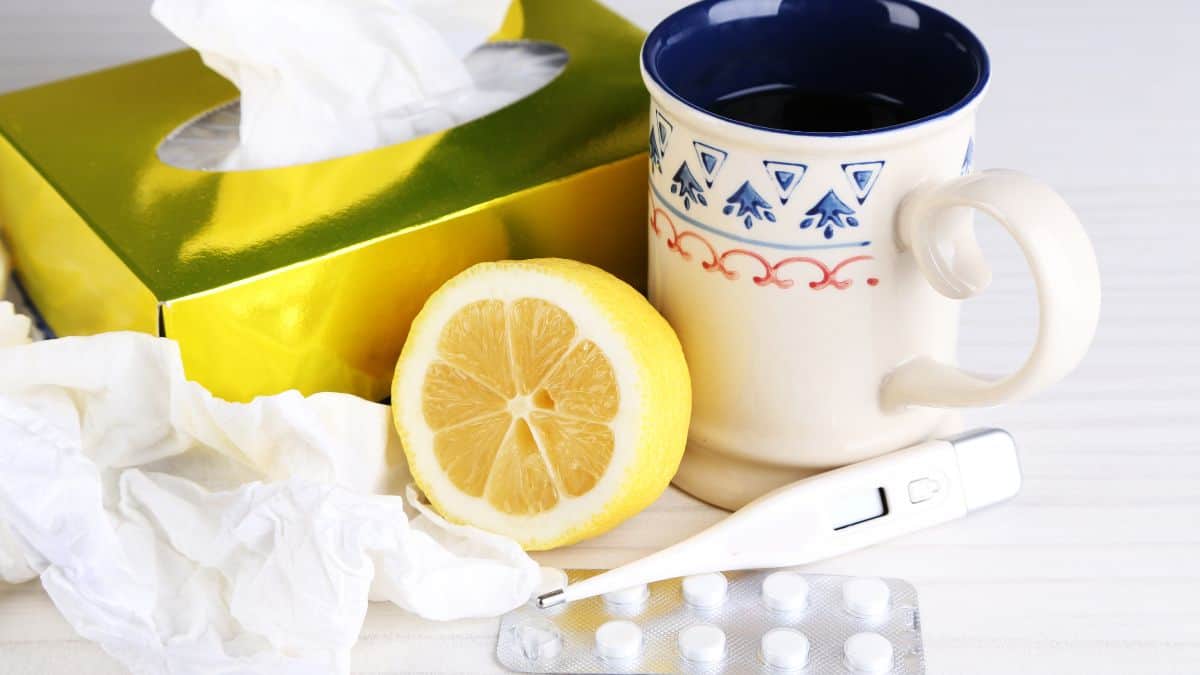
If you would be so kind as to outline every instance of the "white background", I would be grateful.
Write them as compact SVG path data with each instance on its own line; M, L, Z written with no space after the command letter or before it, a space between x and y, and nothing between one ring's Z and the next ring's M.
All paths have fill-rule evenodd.
M1079 212L1094 240L1104 281L1104 306L1097 340L1082 368L1050 392L1018 405L970 414L972 423L1007 427L1022 445L1026 483L1016 501L955 523L816 566L823 572L896 576L911 580L919 588L930 673L1200 673L1200 271L1200 92L1200 4L1162 0L1064 3L1035 0L937 0L981 36L993 57L994 82L978 123L976 165L1022 169L1055 184ZM149 18L147 0L0 0L0 92L175 49L180 45ZM353 658L356 672L494 671L495 621L427 624L381 604L372 608ZM1036 330L1034 299L1019 254L992 223L983 223L980 234L996 270L992 288L965 309L963 362L981 370L1005 370L1019 363ZM115 662L71 631L36 584L0 588L0 673L121 672ZM544 557L552 563L578 567L615 565L658 548L714 521L720 514L672 491L650 510L602 538ZM611 5L646 28L682 2L674 0L611 0Z

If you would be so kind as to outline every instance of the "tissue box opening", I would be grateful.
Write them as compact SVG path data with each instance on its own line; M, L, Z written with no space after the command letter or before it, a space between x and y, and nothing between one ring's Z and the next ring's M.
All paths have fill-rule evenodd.
M571 55L560 76L522 100L470 122L399 144L321 162L263 170L216 173L177 168L157 158L162 139L190 118L234 99L238 91L204 66L194 52L182 52L0 96L0 231L11 250L17 275L52 329L60 336L126 329L159 334L179 340L188 375L226 399L242 400L287 389L348 391L374 400L384 397L411 318L433 288L472 263L495 259L559 256L596 264L644 289L646 244L646 95L636 66L643 33L594 1L520 0L496 39L551 42Z
M379 147L396 144L467 123L509 106L533 94L549 84L562 73L568 62L568 53L557 45L547 42L525 40L487 43L473 50L464 62L476 86L437 97L426 104L397 109L389 114L393 133L380 141ZM238 153L240 114L239 101L235 100L201 114L171 132L157 149L157 155L164 163L181 168L208 171L250 170L286 166L269 162L257 163L253 158ZM375 149L371 147L335 155L314 157L311 161L319 161Z

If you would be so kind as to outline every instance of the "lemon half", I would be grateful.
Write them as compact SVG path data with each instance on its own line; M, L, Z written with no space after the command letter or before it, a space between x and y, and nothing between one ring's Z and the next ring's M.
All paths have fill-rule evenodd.
M568 260L544 259L479 264L461 273L432 295L414 320L393 381L393 412L413 477L434 507L448 519L512 537L529 550L551 549L603 533L647 506L663 492L677 469L684 449L691 406L690 380L679 341L670 326L636 290L599 268Z

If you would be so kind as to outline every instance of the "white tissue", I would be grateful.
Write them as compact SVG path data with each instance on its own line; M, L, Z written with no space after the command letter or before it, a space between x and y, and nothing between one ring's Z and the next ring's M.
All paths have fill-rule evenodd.
M16 312L12 302L5 302L8 291L7 284L10 274L8 255L4 247L0 245L0 348L7 346L22 344L29 342L32 329L31 321L26 317ZM0 522L0 542L3 542L4 532ZM0 543L0 557L2 554L4 544ZM0 381L4 373L0 372ZM0 559L0 567L4 561Z
M496 616L525 602L539 580L539 568L512 540L444 521L409 497L418 514L410 520L401 497L370 493L408 478L398 462L400 475L388 475L389 458L400 457L388 408L346 395L285 393L241 405L220 401L184 376L175 342L129 332L22 344L29 334L0 305L0 385L0 580L17 583L37 576L63 615L82 636L94 640L136 673L345 673L370 599L388 600L426 619Z
M8 302L0 301L0 347L29 343L32 328L31 321L26 317L16 313L12 304ZM4 290L3 277L0 277L0 298L3 298ZM0 260L0 273L3 273L3 264ZM0 373L1 380L4 373Z
M201 53L205 64L234 83L241 92L240 145L217 169L258 168L316 161L390 144L463 121L444 109L444 99L458 99L474 85L463 59L500 27L510 0L154 0L151 13L170 31Z

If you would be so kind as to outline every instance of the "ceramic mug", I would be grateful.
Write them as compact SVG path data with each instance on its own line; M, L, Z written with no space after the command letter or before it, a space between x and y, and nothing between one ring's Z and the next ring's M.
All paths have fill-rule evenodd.
M1095 330L1101 301L1095 254L1078 219L1062 198L1041 182L1009 170L973 171L974 115L989 82L989 58L977 37L948 15L910 0L707 0L682 9L651 30L642 51L642 72L651 97L650 156L649 289L651 300L678 332L693 376L694 405L688 447L675 484L707 502L733 509L773 488L810 474L903 447L949 430L957 417L950 409L999 404L1030 395L1066 375L1084 356ZM1036 282L1040 310L1036 345L1020 370L998 378L969 372L955 366L959 303L985 288L991 275L973 235L973 210L985 211L1018 242ZM809 102L877 97L903 102L911 116L893 124L855 131L808 132L764 127L709 112L723 98L787 85L810 93Z

